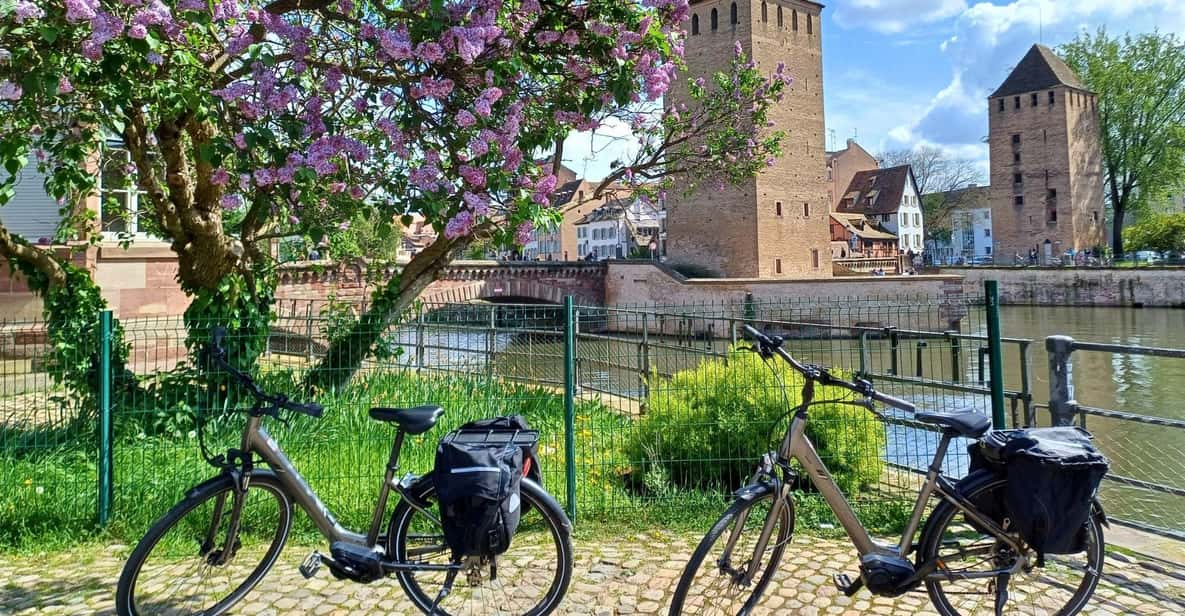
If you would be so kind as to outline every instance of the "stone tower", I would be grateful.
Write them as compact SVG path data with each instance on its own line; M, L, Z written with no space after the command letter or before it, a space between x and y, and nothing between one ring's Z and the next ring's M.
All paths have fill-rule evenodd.
M718 191L716 186L700 185L692 196L673 194L668 200L668 253L671 264L694 264L732 278L806 278L831 276L828 193L825 178L825 155L820 4L804 0L692 0L690 23L684 24L688 35L685 45L687 72L671 87L670 103L688 102L685 83L728 69L737 42L763 73L772 74L780 61L794 80L782 101L770 109L774 129L786 132L782 157L756 177Z
M1099 122L1095 95L1087 90L1069 66L1044 45L1034 45L989 100L989 133L994 254L998 263L1011 263L1016 253L1026 256L1035 248L1042 264L1068 250L1088 250L1104 244L1104 193Z

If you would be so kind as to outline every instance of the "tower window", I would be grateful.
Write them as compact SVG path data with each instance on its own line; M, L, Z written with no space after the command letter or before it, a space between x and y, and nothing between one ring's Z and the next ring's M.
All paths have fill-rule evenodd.
M1000 112L1004 112L1005 110L1005 100L1002 98L998 100L998 111ZM693 17L693 30L695 26L695 21Z
M1024 204L1024 197L1020 195L1014 197L1014 205L1019 206L1023 206Z
M1039 102L1039 98L1037 93L1032 93L1031 96L1031 106L1035 107L1038 106Z
M1048 93L1048 104L1053 107L1056 103L1056 94L1053 90Z
M761 7L761 15L763 24L768 22L768 10L767 3L763 0Z
M1019 110L1021 107L1021 97L1019 96L1015 96L1014 99L1014 109Z
M1013 154L1014 164L1019 165L1021 162L1021 153L1019 152L1014 152Z
M734 26L738 24L738 9L737 5L734 1L730 7L730 24Z
M775 272L777 274L782 274L782 261L779 257L774 260Z
M692 31L692 35L696 35L700 34L699 19L698 15L694 14L691 21Z
M818 249L811 249L811 258L812 268L817 269L820 267L820 257Z
M779 5L777 8L777 15L776 13L777 21L777 26L779 29L783 27L783 8Z
M1021 134L1013 134L1011 137L1011 142L1013 146L1019 146L1021 143Z
M804 202L803 207L803 216L806 217L810 217L810 207L809 203Z
M813 16L809 12L806 16L806 27L808 35L813 34Z
M1099 221L1099 213L1097 210L1092 212L1092 221L1096 223Z
M710 27L713 32L717 31L718 27L718 12L716 8L712 8L710 16Z
M781 201L777 201L775 204L775 212L776 216L781 217L783 214L783 205Z
M798 31L798 15L796 10L792 10L792 30L796 32Z
M1015 173L1013 179L1015 185L1022 185L1023 183L1023 175L1019 173Z

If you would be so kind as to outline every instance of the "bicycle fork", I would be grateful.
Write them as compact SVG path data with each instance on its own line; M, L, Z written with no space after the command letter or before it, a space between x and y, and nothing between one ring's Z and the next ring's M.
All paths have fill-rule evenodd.
M738 585L745 586L751 585L759 569L764 555L774 534L776 527L782 516L784 508L789 507L790 483L778 479L770 473L764 473L766 465L773 467L768 455L763 460L762 470L755 474L754 481L749 486L760 485L758 482L763 474L769 477L774 481L774 499L754 549L752 558L743 572L731 566L731 557L751 511L747 509L742 512L734 523L731 533L719 561L720 568L730 574Z

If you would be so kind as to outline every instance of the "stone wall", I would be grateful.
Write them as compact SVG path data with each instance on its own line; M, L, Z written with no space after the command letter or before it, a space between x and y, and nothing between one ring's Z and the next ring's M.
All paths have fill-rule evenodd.
M1185 268L1160 268L1118 269L1048 269L1026 268L943 268L942 273L963 276L965 294L982 295L984 280L999 280L1001 303L1023 305L1113 306L1185 307Z
M742 319L747 298L751 297L758 319L788 320L784 309L793 306L793 320L838 326L895 327L906 329L957 329L965 311L962 279L951 275L928 276L844 277L821 280L717 279L687 279L658 263L642 261L609 261L606 279L606 306L623 310L633 308L652 314L713 314ZM719 335L729 326L708 319L691 325L697 330L710 328ZM627 331L641 321L626 314L623 323L608 325L612 330ZM667 329L677 327L672 321Z

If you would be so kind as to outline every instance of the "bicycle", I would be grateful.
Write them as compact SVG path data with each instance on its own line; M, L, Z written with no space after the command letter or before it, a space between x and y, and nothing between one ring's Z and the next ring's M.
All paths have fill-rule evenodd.
M1040 557L1009 529L1009 521L980 508L1000 497L1007 481L988 470L976 470L955 484L942 475L942 463L953 437L980 439L992 427L988 417L971 411L951 414L918 413L913 403L876 391L869 381L858 377L851 383L819 366L802 364L782 348L783 340L745 325L745 331L757 343L752 349L768 362L776 354L804 377L800 404L789 410L792 418L777 451L764 455L750 482L735 493L736 499L706 535L686 565L673 597L669 614L749 614L755 611L777 568L794 529L794 502L790 490L798 477L790 462L795 460L835 515L859 554L861 575L854 580L842 573L833 577L837 589L850 597L866 586L874 595L894 597L924 586L934 606L944 616L1017 612L1071 616L1085 607L1096 587L1103 567L1103 510L1096 499L1083 529L1085 550L1077 555ZM811 405L841 403L865 408L884 419L874 402L914 414L915 420L942 428L941 438L900 541L894 546L874 542L837 486L805 432ZM840 387L856 394L861 398L815 401L815 385ZM932 499L938 500L923 527L921 521Z
M405 436L427 433L444 413L439 406L370 409L369 417L398 427L368 530L363 534L343 528L262 425L264 418L280 419L281 410L318 418L324 413L320 404L295 402L284 396L265 393L250 377L227 363L222 343L225 332L218 329L207 351L210 359L254 398L238 448L207 460L222 472L189 490L184 498L149 529L130 555L119 580L115 601L119 616L170 614L223 615L246 596L275 564L291 530L294 503L306 512L318 532L330 542L329 556L313 550L300 566L301 574L310 579L324 564L336 578L367 584L394 575L407 596L420 611L433 614L495 613L540 616L551 613L563 598L572 577L571 525L562 509L542 487L524 476L521 484L522 518L509 550L499 556L454 558L446 543L434 503L435 489L431 475L395 477ZM487 437L521 445L533 443L536 433L490 431ZM383 535L380 530L392 489L399 497ZM269 468L258 468L257 459Z

